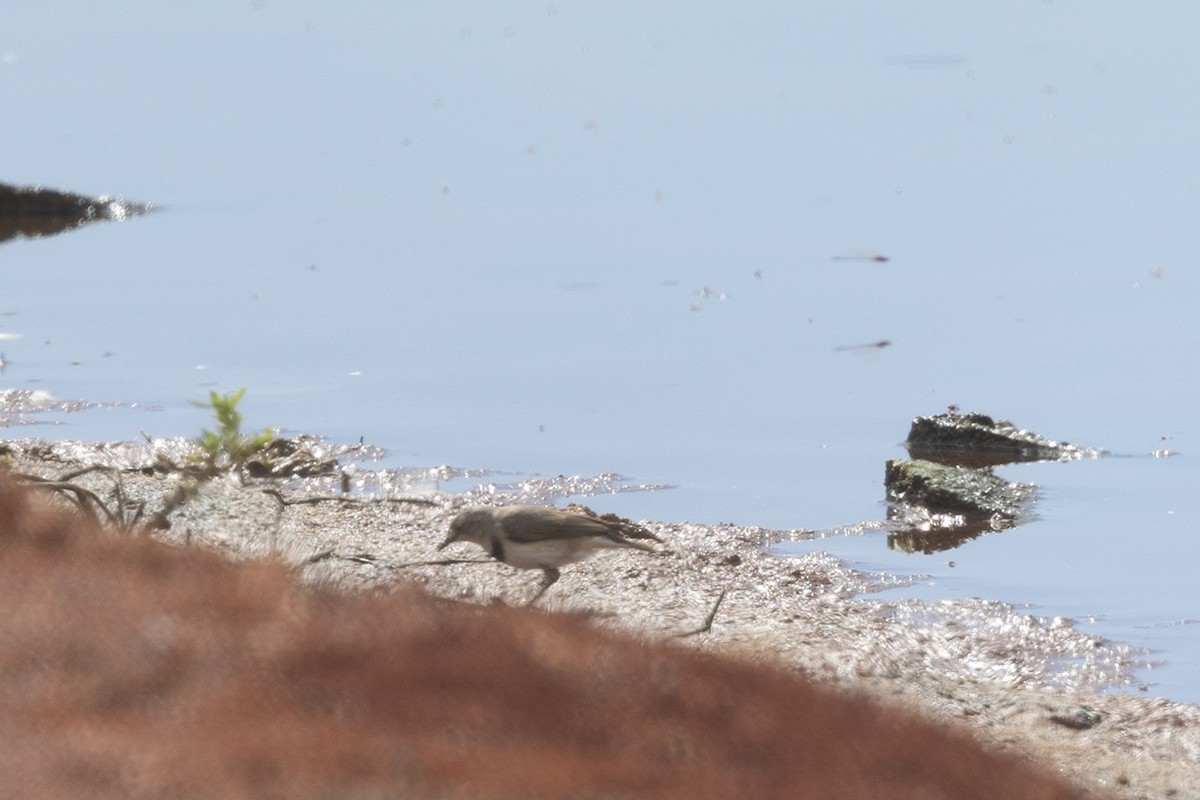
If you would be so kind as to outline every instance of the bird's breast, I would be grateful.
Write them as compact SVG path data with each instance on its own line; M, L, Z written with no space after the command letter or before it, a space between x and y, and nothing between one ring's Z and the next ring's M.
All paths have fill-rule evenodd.
M589 539L554 539L531 542L516 542L509 540L503 545L503 556L500 560L514 567L528 569L538 569L544 566L556 567L586 559L596 548L596 543Z

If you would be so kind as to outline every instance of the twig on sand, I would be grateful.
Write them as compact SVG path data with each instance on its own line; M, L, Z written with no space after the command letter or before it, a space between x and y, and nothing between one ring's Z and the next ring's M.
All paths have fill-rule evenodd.
M727 593L727 589L723 589L720 593L703 623L700 627L693 630L681 633L675 634L674 638L685 638L694 635L710 632L713 623L720 607Z
M67 497L82 511L98 522L107 522L114 525L118 525L120 521L100 497L90 490L77 484L66 481L51 480L32 475L23 474L19 477L38 488L60 493Z
M285 498L280 490L272 488L263 488L262 492L276 499L282 508L294 505L314 505L324 502L336 502L346 505L372 505L384 503L407 503L433 507L440 505L437 501L426 498L412 497L395 497L363 498L332 495L318 495L293 499Z
M393 564L384 563L377 557L369 553L362 552L356 553L343 553L333 549L326 549L313 554L300 561L297 565L302 567L333 559L355 562L365 564L372 564L392 570L421 566L440 566L458 564L494 564L494 561L478 559L444 559Z
M327 549L309 556L300 562L297 566L306 566L330 559L337 559L367 564L374 564L378 563L378 559L374 556L368 553L355 553L343 554L333 549Z
M436 560L421 561L390 565L394 569L401 569L410 567L425 566L441 566L459 564L495 564L500 563L490 559L440 559Z

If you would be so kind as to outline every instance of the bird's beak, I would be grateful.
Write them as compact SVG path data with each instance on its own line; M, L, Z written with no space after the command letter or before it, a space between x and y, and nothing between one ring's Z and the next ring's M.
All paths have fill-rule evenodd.
M443 549L455 540L449 536L437 546L436 550L439 551L443 550Z

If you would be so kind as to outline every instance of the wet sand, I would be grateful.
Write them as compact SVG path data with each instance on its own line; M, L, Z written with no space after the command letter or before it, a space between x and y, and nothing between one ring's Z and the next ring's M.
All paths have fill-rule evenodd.
M974 599L934 602L886 599L878 590L903 583L899 577L858 572L822 553L795 559L773 557L769 544L802 533L731 525L645 522L664 541L656 555L615 550L563 569L562 578L537 603L548 611L588 612L599 624L647 637L784 665L817 679L918 709L934 718L960 720L997 748L1027 754L1086 786L1110 790L1126 797L1200 798L1200 708L1144 695L1105 692L1106 688L1126 682L1138 652L1076 631L1069 620L1034 617L1000 603ZM353 465L342 470L353 491L341 495L342 475L300 481L242 482L230 476L198 483L187 501L166 516L170 526L156 535L181 545L212 547L235 559L281 554L305 581L362 591L416 583L432 594L473 603L522 604L538 590L541 572L517 570L489 560L474 546L461 544L436 552L450 519L465 505L550 499L555 489L530 484L525 496L496 496L485 487L461 495L429 490L407 498L354 490L388 484L382 473ZM151 519L186 478L175 472L152 469L159 452L182 464L189 445L182 440L100 445L25 440L6 442L7 458L15 471L83 486L127 519ZM469 563L430 563L462 559Z

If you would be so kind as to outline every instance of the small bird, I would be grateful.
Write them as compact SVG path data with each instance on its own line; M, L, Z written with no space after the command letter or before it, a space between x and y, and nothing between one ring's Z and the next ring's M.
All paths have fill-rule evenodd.
M586 511L579 512L551 507L514 505L499 508L481 507L465 509L452 521L446 538L438 547L438 551L455 542L464 541L478 544L495 559L516 568L542 570L545 577L541 588L529 602L533 603L560 578L559 566L587 559L598 549L627 547L654 553L652 546L636 539L661 540L648 531L614 515L596 516Z

